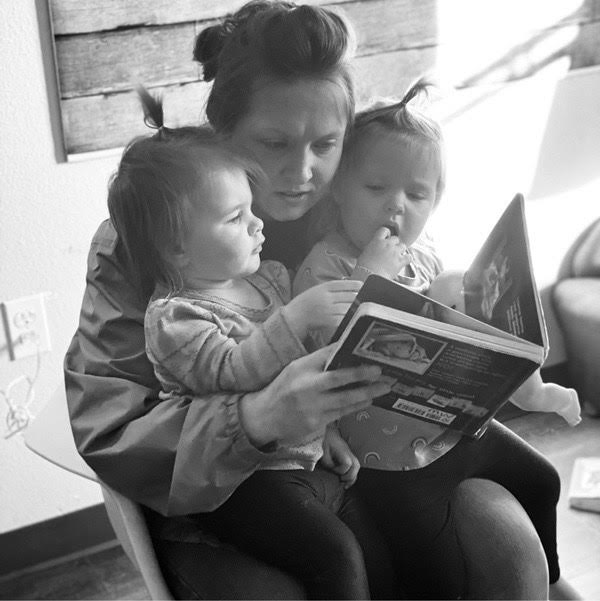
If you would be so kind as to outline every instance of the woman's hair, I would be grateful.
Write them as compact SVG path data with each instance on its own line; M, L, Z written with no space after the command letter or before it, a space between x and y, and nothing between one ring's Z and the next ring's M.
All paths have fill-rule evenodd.
M273 81L293 82L303 78L321 78L341 84L345 92L348 123L352 122L354 111L354 91L348 60L354 48L354 35L351 27L342 16L325 8L296 4L282 0L252 0L235 12L224 17L220 23L206 28L197 37L194 50L194 59L203 65L204 81L214 81L207 103L206 112L209 121L217 131L229 134L248 112L252 95L258 83Z
M172 258L179 247L187 230L189 210L197 203L202 201L199 195L203 183L210 180L210 175L215 167L224 165L245 170L252 185L261 177L260 169L252 163L238 156L225 146L209 126L170 128L164 127L161 101L152 97L145 89L139 88L146 124L158 130L154 135L133 139L124 150L118 169L112 176L109 184L108 205L111 221L123 246L132 276L142 297L147 298L157 283L162 283L172 291L182 288L182 278Z
M445 150L443 136L439 123L414 106L412 101L423 95L427 95L428 90L433 84L424 78L412 84L400 102L375 102L372 106L357 113L355 119L348 132L345 142L341 160L332 184L332 194L335 194L336 184L354 164L360 144L366 137L372 135L390 135L402 143L423 150L428 150L432 159L439 161L440 173L436 188L436 206L443 193L445 185ZM339 213L338 205L329 196L315 213L311 227L311 239L316 242L338 225Z

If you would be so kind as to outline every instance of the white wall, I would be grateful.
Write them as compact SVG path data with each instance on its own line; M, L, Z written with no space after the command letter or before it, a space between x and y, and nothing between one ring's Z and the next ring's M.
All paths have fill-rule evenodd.
M514 192L521 191L531 198L528 208L536 273L542 287L552 282L560 258L572 240L599 213L600 121L600 70L594 69L567 77L567 84L556 84L562 73L548 71L533 79L497 90L481 89L456 97L457 114L446 120L449 156L449 188L433 226L448 266L466 267L491 225ZM32 411L36 415L62 379L62 360L77 321L84 282L87 247L97 225L105 216L106 182L118 159L118 154L72 163L56 163L42 55L51 51L41 45L34 0L0 1L0 301L40 292L48 292L47 309L53 351L43 355ZM101 502L98 487L49 464L26 449L21 434L5 439L3 427L7 407L0 397L0 534ZM3 331L0 327L0 390L17 377L35 372L35 358L8 362ZM551 336L555 362L565 357L559 335ZM565 126L565 115L577 116ZM469 113L459 112L469 104Z
M84 285L86 256L92 234L100 221L106 216L105 200L107 179L119 156L72 164L56 163L42 58L42 53L52 51L49 47L42 48L34 0L2 0L0 8L0 302L39 292L49 292L46 305L53 352L43 354L32 412L36 415L62 379L62 360L76 324ZM4 425L7 407L0 395L0 533L61 515L102 501L98 487L49 464L25 448L22 435L18 434L6 439ZM36 363L35 357L9 362L3 330L0 326L0 390L21 375L34 375ZM20 386L15 392L15 397L22 400L25 386Z

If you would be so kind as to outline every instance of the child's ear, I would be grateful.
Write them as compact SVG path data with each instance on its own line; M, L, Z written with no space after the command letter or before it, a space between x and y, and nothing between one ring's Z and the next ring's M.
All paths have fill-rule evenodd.
M183 245L179 243L174 245L169 249L168 254L169 260L176 268L180 270L186 267L189 263L189 258L187 254Z

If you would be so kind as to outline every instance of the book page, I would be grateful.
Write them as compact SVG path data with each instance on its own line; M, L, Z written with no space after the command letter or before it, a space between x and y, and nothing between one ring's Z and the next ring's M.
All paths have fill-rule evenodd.
M534 277L526 228L523 195L517 194L502 215L485 242L474 261L467 271L464 280L465 308L467 315L511 334L540 346L548 350L547 332L540 299Z

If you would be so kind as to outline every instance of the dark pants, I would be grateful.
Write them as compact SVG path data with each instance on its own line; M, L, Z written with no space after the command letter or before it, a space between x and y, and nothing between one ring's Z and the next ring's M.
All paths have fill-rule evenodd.
M387 471L364 468L360 470L356 487L388 543L399 578L412 598L455 598L463 593L465 580L463 554L469 552L460 548L452 521L452 495L459 483L469 478L489 479L501 485L514 495L525 510L533 524L541 541L548 561L550 582L558 580L560 574L556 544L556 507L560 491L560 480L555 469L545 457L508 429L494 420L484 435L478 441L464 437L452 450L425 468L411 471Z
M461 548L454 526L451 497L461 481L470 478L486 478L503 486L515 496L528 514L541 540L549 565L550 582L555 582L560 575L556 545L556 506L560 490L560 480L554 467L527 443L497 422L493 422L480 440L464 439L451 451L426 468L407 472L384 471L361 468L357 484L346 492L340 505L337 477L324 471L294 472L308 504L325 504L352 531L362 549L372 598L458 598L464 594L466 579L464 556L470 556L470 548ZM223 545L214 546L155 540L158 557L170 588L178 598L298 598L303 591L298 581L306 582L303 572L294 580L267 564L280 565L269 546L276 543L270 535L275 530L270 523L258 522L265 527L261 535L267 550L263 562L250 541L246 541L247 554ZM276 531L288 528L282 540L300 538L303 545L309 543L302 535L301 520L310 521L310 513L298 512L301 517L289 516L290 522L279 521ZM218 511L213 514L201 514L198 518L199 526L225 539L227 528L220 521ZM270 477L267 472L259 472L249 482L250 487L256 486L259 498L267 498L269 487L260 480ZM309 560L332 561L331 552L311 547L297 553L307 552ZM244 519L254 520L254 507L247 505L239 509L246 518L238 518L241 530ZM297 567L283 569L290 573L299 574ZM232 503L226 511L238 512ZM315 533L322 539L327 531ZM337 524L333 532L341 531Z
M317 469L312 472L300 470L279 471L267 470L256 472L240 485L229 499L213 512L197 516L199 525L217 536L219 540L233 545L242 552L293 575L302 584L308 599L368 599L371 593L378 598L393 598L396 594L393 583L394 577L387 547L354 493L346 494L338 476L328 471ZM194 553L186 543L158 543L160 559L167 547L171 553ZM371 576L373 582L370 588L367 573ZM183 590L186 597L192 596L192 592ZM187 586L193 589L194 585L188 581Z

